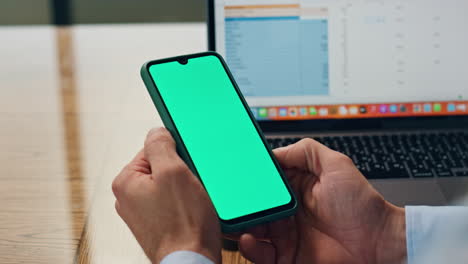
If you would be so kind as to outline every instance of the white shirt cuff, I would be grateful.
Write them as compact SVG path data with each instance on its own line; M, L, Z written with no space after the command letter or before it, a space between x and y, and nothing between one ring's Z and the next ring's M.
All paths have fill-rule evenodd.
M408 264L417 264L448 263L453 264L466 263L468 248L468 207L452 206L437 207L423 206L406 206L406 228L407 246Z
M195 252L189 251L176 251L172 253L171 253L163 258L160 264L214 264L211 260L204 256Z

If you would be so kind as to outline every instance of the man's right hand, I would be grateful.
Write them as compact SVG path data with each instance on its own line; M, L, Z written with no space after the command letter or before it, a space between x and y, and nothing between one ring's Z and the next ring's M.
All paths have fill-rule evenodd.
M285 263L331 263L401 263L406 259L405 213L404 209L394 206L386 201L368 182L347 156L331 150L312 139L305 139L293 145L275 150L275 155L283 168L297 196L299 203L298 211L295 217L258 227L240 237L240 251L248 259L258 264Z

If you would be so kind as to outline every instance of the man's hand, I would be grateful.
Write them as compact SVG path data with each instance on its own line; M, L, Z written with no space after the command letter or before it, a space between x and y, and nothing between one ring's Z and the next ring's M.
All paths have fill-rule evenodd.
M163 128L150 130L143 149L122 171L113 182L112 189L117 199L115 206L118 213L129 227L146 254L153 263L159 263L163 257L177 250L190 250L201 254L209 258L216 263L221 263L221 234L218 219L211 201L202 185L176 153L175 143L169 132Z
M396 207L387 202L383 198L367 181L348 157L332 150L311 139L305 139L293 145L275 150L275 155L286 173L299 201L298 211L295 217L255 228L249 233L240 236L240 248L243 255L248 259L258 264L285 263L319 263L323 264L334 263L399 263L405 260L406 254L405 217L404 209Z

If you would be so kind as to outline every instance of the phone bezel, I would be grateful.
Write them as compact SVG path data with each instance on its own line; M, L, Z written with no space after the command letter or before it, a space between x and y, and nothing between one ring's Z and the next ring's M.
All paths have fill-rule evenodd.
M277 169L289 193L291 198L290 202L286 204L247 215L232 219L226 220L218 216L222 224L229 226L228 230L238 230L246 225L255 224L262 222L272 221L276 219L275 215L279 217L293 214L297 207L297 200L287 180L285 175L266 140L260 127L243 96L228 67L222 56L215 52L206 52L180 56L151 61L142 66L142 75L146 83L145 74L150 78L152 88L147 87L153 99L155 94L159 102L155 101L154 102L161 116L166 127L170 130L174 137L178 147L178 151L181 156L195 175L199 178L203 186L204 184L200 177L196 168L186 147L167 107L158 89L155 81L152 77L149 71L152 65L174 62L189 61L190 59L209 56L214 56L219 60L230 80L249 117L260 137L264 146ZM265 219L272 215L272 219ZM168 118L162 118L164 114Z

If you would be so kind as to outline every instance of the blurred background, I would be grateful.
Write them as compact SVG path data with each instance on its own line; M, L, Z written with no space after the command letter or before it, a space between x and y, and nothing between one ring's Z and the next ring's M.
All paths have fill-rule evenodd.
M130 231L116 213L114 207L115 199L111 190L112 180L141 148L148 130L163 125L139 75L140 66L148 60L207 50L206 1L200 0L0 0L0 222L0 263L149 263Z
M169 1L159 0L2 0L0 5L0 25L17 25L40 24L85 24L108 23L141 23L164 22L196 22L205 20L205 1L201 0L173 0Z

